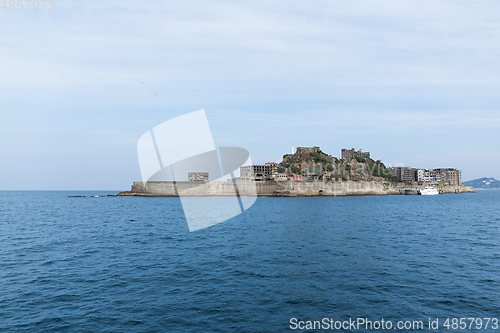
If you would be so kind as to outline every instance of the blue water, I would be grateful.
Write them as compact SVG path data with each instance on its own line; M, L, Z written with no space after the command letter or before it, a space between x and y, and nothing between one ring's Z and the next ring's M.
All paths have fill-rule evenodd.
M480 317L500 318L500 191L483 191L473 194L425 196L281 198L261 198L244 214L223 223L193 233L189 232L178 198L103 197L97 198L68 198L67 195L100 195L114 192L43 192L1 191L0 196L0 332L290 332L290 319L319 320L325 317L341 320L362 317L374 320L422 320L427 324L429 318Z

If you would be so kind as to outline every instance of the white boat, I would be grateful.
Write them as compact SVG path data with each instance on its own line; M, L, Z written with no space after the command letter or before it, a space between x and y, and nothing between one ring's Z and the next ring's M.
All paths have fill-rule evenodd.
M439 193L439 192L436 188L429 186L428 186L421 190L420 189L420 194L423 195L438 195Z

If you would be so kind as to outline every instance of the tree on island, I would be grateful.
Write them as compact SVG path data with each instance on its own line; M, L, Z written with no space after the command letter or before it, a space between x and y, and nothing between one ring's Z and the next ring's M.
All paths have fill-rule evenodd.
M292 166L291 169L292 173L295 174L301 174L301 170L300 168L296 166Z

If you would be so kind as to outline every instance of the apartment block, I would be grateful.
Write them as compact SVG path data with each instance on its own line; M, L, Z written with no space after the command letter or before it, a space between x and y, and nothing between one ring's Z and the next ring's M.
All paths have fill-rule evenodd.
M461 171L453 168L425 169L417 169L409 167L394 167L389 169L392 175L406 182L414 181L432 183L436 184L440 183L444 183L452 185L462 185Z
M370 157L370 153L368 152L363 152L362 148L357 151L353 148L351 149L342 149L341 152L341 156L344 161L350 161L355 158L357 157L365 159L369 159Z
M271 179L275 177L278 173L278 168L277 163L267 163L264 165L258 165L244 166L240 167L240 178L243 180L248 180L263 181Z

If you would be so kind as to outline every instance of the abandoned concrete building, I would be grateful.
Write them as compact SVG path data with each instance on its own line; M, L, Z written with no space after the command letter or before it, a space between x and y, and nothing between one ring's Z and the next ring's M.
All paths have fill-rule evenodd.
M347 149L342 149L341 152L341 156L344 161L351 161L351 160L356 158L357 157L365 159L369 159L370 157L370 153L368 152L363 152L362 148L357 151L353 148L349 150Z

